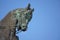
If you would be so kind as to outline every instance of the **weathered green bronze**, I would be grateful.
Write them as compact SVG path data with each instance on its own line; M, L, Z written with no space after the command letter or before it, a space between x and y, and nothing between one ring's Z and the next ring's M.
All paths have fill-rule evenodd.
M0 21L0 40L18 40L20 39L16 36L16 32L18 31L23 31L23 32L27 30L28 23L29 23L32 18L32 14L34 10L34 8L32 9L30 8L30 4L27 4L29 5L25 8L18 8L9 12L7 15L7 17L6 15L4 19ZM15 30L17 29L17 31Z

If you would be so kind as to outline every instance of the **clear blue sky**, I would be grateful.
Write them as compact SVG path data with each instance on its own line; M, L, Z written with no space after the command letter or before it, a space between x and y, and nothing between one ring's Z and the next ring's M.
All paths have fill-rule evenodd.
M28 30L26 32L22 32L18 34L16 35L18 35L20 40L60 40L60 0L0 0L0 20L4 18L4 17L9 11L14 9L17 8L22 8L26 7L28 3L31 3L31 7L35 9L33 15L33 17L28 26Z

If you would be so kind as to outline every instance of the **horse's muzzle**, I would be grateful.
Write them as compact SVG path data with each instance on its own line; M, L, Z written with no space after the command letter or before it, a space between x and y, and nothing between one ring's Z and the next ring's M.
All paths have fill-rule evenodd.
M23 26L22 28L21 26L21 31L26 31L27 30L27 26Z

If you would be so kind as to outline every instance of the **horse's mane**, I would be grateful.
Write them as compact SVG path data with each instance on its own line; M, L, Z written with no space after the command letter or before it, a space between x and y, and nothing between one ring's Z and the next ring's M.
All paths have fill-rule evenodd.
M11 10L0 22L0 26L13 26L15 24L13 20L11 19L13 12Z
M23 8L19 8L12 10L9 12L8 13L1 21L0 19L0 25L4 25L9 24L7 22L11 23L12 22L13 22L11 18L14 13L15 11L16 13L16 9L17 10L21 11L26 9Z

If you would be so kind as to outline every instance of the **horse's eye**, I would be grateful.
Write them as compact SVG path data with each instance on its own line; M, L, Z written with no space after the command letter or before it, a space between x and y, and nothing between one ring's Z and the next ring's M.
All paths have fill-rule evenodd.
M27 13L26 15L26 19L29 19L30 17L30 13Z
M26 13L27 16L30 16L30 13Z

